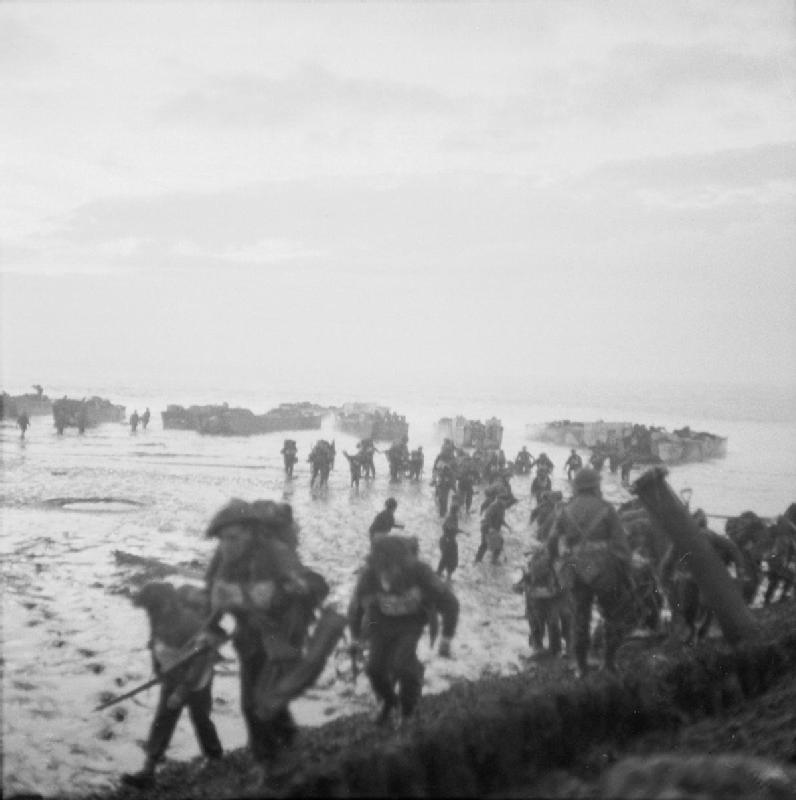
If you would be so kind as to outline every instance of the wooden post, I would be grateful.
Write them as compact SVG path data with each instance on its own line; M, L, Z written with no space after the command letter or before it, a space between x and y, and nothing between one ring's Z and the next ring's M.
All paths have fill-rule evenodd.
M646 472L635 481L632 488L654 521L660 525L680 552L689 554L689 566L707 605L713 610L726 640L732 645L756 633L755 623L743 599L740 589L733 580L706 537L701 536L698 527L683 504L675 494L665 479L668 472L665 467L655 467Z

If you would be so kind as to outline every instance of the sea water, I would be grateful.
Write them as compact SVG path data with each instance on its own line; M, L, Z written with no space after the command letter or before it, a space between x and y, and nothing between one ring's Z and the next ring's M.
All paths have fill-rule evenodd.
M548 391L543 385L491 387L490 391L416 387L352 393L248 386L246 391L206 380L187 389L164 384L145 395L139 388L118 384L54 385L49 396L98 394L141 414L148 405L153 415L148 429L132 434L128 424L105 424L80 435L72 428L57 437L50 418L34 417L24 441L10 419L0 425L2 464L0 551L3 561L3 792L80 793L115 783L121 771L137 769L158 696L157 687L102 712L93 711L103 692L121 693L150 678L147 620L120 591L130 570L117 564L115 550L175 563L206 564L214 545L203 534L210 517L231 497L290 501L301 528L301 559L327 577L331 599L344 612L359 568L369 548L368 525L390 495L398 500L397 518L420 542L421 557L436 567L441 526L430 484L430 467L441 443L434 424L441 416L499 417L504 425L503 448L510 459L525 444L534 456L544 449L555 463L554 488L566 489L563 471L568 449L526 440L525 425L559 419L625 421L704 430L729 437L726 459L670 467L669 481L676 491L692 488L691 506L705 508L715 529L723 531L724 517L749 509L768 517L781 513L796 497L796 420L792 394L733 388L593 387L571 384ZM419 653L426 666L424 692L440 691L456 681L528 669L528 629L521 597L510 592L515 572L532 542L528 476L512 480L519 503L509 510L504 563L473 565L479 536L477 495L472 515L463 517L459 567L452 584L462 604L453 660L437 659L424 636ZM389 483L385 456L376 455L377 477L352 490L342 451L355 452L355 437L335 431L329 421L322 430L224 438L163 429L159 413L170 403L231 403L262 413L279 402L305 400L338 405L355 399L390 405L409 420L410 447L424 446L427 470L421 482ZM355 683L340 655L333 657L316 685L292 706L300 724L319 724L340 715L374 708L374 699L363 675ZM225 748L245 745L245 731L238 705L238 678L234 652L227 646L214 686L214 718ZM339 458L326 490L311 489L306 458L314 441L335 438ZM199 753L191 728L185 719L179 725L167 756L188 759ZM297 440L300 460L292 480L285 480L279 451L286 436ZM617 503L630 495L606 469L603 484L605 497Z

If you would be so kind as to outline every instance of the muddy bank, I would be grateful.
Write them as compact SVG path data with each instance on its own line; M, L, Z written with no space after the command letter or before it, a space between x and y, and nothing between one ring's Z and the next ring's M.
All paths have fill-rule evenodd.
M519 675L463 682L438 695L423 698L420 715L409 730L399 733L378 731L364 714L336 720L320 728L302 729L296 748L277 765L268 790L256 792L247 787L248 754L240 749L231 753L219 764L204 769L199 761L167 764L159 776L158 789L146 796L172 799L188 797L325 796L480 796L510 792L516 796L589 796L595 792L602 772L624 752L648 753L675 748L679 731L689 751L759 753L784 761L796 758L790 706L784 706L796 675L796 603L755 611L761 634L757 640L732 650L717 639L687 650L668 642L654 648L632 642L623 652L621 680L598 675L578 683L560 662L538 667L533 676ZM711 725L736 708L758 719L761 737L768 731L780 737L778 746L770 751L761 743L755 746L749 731L730 723ZM90 795L118 800L142 796L134 790L120 789L114 793ZM734 730L733 747L726 744ZM771 708L771 719L760 709Z

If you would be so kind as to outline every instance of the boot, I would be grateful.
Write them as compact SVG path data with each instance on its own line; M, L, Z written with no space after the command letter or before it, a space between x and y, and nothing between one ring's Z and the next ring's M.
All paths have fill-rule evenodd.
M375 724L381 727L386 727L391 723L393 711L396 705L393 701L393 703L384 702L381 708L374 718Z
M155 782L155 769L156 761L148 756L143 767L138 773L124 773L122 777L122 782L127 785L137 788L149 788L153 786Z

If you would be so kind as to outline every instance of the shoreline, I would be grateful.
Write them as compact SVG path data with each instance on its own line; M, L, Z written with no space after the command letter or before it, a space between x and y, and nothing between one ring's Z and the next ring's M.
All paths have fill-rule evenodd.
M796 602L752 611L760 629L757 637L732 649L718 638L689 649L669 642L641 651L632 644L621 657L618 680L597 674L580 683L568 673L561 662L537 666L533 673L460 682L440 694L423 696L418 718L407 733L386 733L376 728L366 714L358 714L311 729L301 728L296 746L274 765L274 778L264 791L247 789L247 771L251 762L245 749L230 751L217 766L203 770L198 759L167 763L158 776L156 787L144 793L126 787L83 795L93 800L130 800L144 796L167 800L189 797L200 798L331 796L486 796L511 791L514 796L533 796L537 786L568 785L562 776L588 772L594 785L603 770L589 762L593 749L609 742L614 752L644 748L644 737L654 743L656 735L673 734L706 720L714 720L736 708L753 708L768 691L790 686L796 669ZM733 752L756 752L737 742Z

